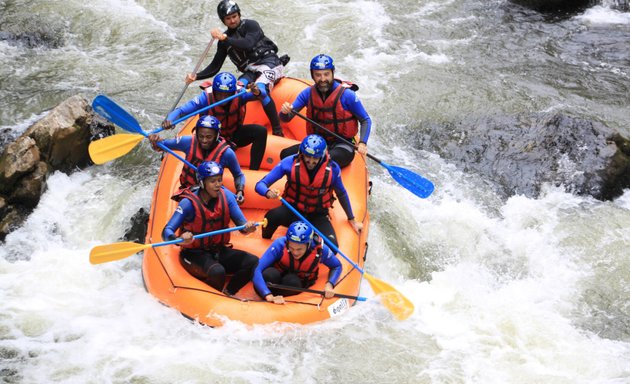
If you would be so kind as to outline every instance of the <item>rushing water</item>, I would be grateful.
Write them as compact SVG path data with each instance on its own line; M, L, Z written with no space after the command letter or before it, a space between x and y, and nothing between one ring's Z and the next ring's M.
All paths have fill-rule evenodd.
M504 202L476 175L462 173L438 155L407 145L406 134L422 127L422 122L458 120L465 116L556 110L597 121L630 135L628 96L630 92L630 14L617 12L603 4L576 15L543 16L501 0L428 1L242 0L243 17L257 19L283 52L292 55L287 74L306 78L309 59L321 51L335 56L337 75L360 84L360 96L375 122L369 148L376 156L429 177L438 187L431 197L422 201L401 188L377 165L373 164L372 222L366 270L400 289L417 307L413 316L400 323L373 299L328 322L306 326L284 325L246 327L235 321L217 330L193 324L143 291L140 256L97 266L89 265L88 252L93 246L119 241L136 210L148 206L160 159L146 146L115 162L67 175L58 172L49 178L47 191L28 221L0 246L0 379L10 383L265 383L322 382L425 383L630 383L630 190L611 203L575 196L558 187L547 187L537 200L516 195ZM159 0L140 1L106 0L100 2L0 0L0 132L14 137L48 109L79 91L91 97L103 92L125 106L147 127L157 126L181 88L183 75L192 69L209 39L209 29L218 25L214 2ZM190 86L186 98L198 92ZM367 284L363 294L373 297Z

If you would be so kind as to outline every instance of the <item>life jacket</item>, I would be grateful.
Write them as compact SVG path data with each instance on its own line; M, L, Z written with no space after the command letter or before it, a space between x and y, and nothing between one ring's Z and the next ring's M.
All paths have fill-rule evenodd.
M329 130L339 135L352 142L358 131L358 121L350 111L345 110L340 102L340 98L346 89L353 89L353 84L335 79L332 81L340 83L325 100L323 100L315 85L311 86L311 90L307 112L307 116ZM307 122L307 134L311 134L315 133L321 135L329 142L336 139L333 135Z
M198 195L199 187L182 189L177 194L173 196L173 200L180 201L184 198L188 198L192 203L195 210L194 220L191 222L185 222L182 226L184 231L188 231L194 234L199 234L226 228L229 226L230 218L227 200L224 190L221 189L213 208L211 209L206 206ZM195 239L189 244L180 246L184 248L216 251L219 247L229 243L230 239L230 232L227 233Z
M230 147L226 140L219 136L217 144L214 147L204 159L202 154L202 150L198 144L197 135L193 133L190 149L186 155L186 160L197 167L204 161L213 161L219 163L224 152ZM180 175L180 188L184 188L198 184L196 177L196 170L186 166L184 166Z
M282 256L273 266L283 273L295 273L307 288L316 282L318 276L320 260L323 252L322 245L322 240L317 237L314 243L318 244L315 246L309 245L309 248L304 256L298 260L293 257L289 252L288 245L284 248Z
M296 155L294 161L291 172L287 177L287 182L282 196L291 203L300 211L304 213L312 213L318 211L325 210L331 207L334 201L334 197L332 191L332 183L333 173L330 164L330 158L327 153L311 182L306 166L301 162L300 155Z
M217 117L221 124L221 136L225 138L227 141L231 141L235 131L242 126L246 111L245 103L243 103L241 98L235 98L229 102L229 104L220 105L210 109L207 114ZM211 91L207 91L208 105L214 104L217 101Z
M264 58L272 54L276 54L278 51L278 47L273 41L266 37L261 28L261 37L250 50L243 50L230 45L227 46L227 54L230 59L238 69L240 72L245 72L249 64L254 64ZM249 20L243 19L241 23L234 33L225 32L229 35L236 34L241 38L245 36L245 34L241 28L245 24L249 22Z

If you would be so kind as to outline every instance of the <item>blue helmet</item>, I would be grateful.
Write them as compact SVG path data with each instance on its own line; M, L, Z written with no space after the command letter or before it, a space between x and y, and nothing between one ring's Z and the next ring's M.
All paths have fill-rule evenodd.
M305 137L300 145L300 153L317 158L321 158L325 155L327 147L326 141L320 136L315 134L312 134Z
M220 132L221 127L221 123L220 122L216 117L208 115L199 118L196 125L196 128L202 128L200 127L212 129L218 132Z
M197 171L197 179L201 184L206 178L223 174L223 167L219 164L213 161L205 161L198 166Z
M228 72L222 72L215 76L213 80L212 87L213 92L221 92L232 93L236 92L236 87L237 81L234 75Z
M238 12L240 16L240 9L237 3L232 0L221 0L218 5L217 8L217 12L219 17L221 21L227 16L233 13L234 13Z
M312 228L309 225L302 221L296 221L291 224L288 228L286 235L287 240L297 243L304 244L308 244L312 241L314 232Z
M335 69L332 57L329 56L324 54L320 54L316 56L311 60L310 69L313 70L317 70L330 69L334 71Z

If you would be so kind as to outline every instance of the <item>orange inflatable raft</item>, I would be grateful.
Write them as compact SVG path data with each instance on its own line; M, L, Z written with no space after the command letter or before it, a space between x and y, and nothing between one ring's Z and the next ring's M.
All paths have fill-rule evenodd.
M345 312L356 302L352 299L340 298L325 299L318 294L304 292L286 298L287 302L281 305L266 302L256 294L251 282L238 292L236 297L229 297L216 290L190 275L180 264L179 255L180 248L176 245L149 248L144 251L142 272L146 289L162 303L177 310L187 317L210 326L219 326L229 319L249 324L263 324L276 322L309 323L324 320ZM279 150L297 143L305 136L305 122L297 116L287 124L283 123L284 138L271 135L269 124L260 103L252 102L248 104L245 122L265 125L269 132L265 156L260 170L248 170L250 146L236 150L237 155L246 177L245 202L241 207L247 220L261 221L268 210L280 205L280 201L266 199L254 192L254 186L279 160ZM330 217L336 232L341 251L362 269L365 260L369 222L367 203L369 188L368 172L364 157L357 155L352 164L342 170L342 178L349 195L356 220L363 223L364 229L360 235L356 234L348 222L345 213L338 202L330 211ZM179 186L179 175L184 164L171 155L164 155L152 200L146 243L162 242L161 232L177 206L171 197ZM260 257L275 238L285 235L287 229L281 226L270 240L261 238L260 228L248 235L232 232L231 241L235 248L245 250ZM355 296L359 295L362 274L342 257L338 256L343 266L343 271L335 292L341 294ZM283 77L273 89L272 96L278 108L285 101L293 101L300 91L311 84L303 80ZM311 289L323 290L328 274L327 267L321 265L319 278ZM193 118L185 123L179 134L184 135L190 134L197 118ZM224 185L234 192L233 180L229 171L224 173ZM274 184L273 188L283 191L285 178Z

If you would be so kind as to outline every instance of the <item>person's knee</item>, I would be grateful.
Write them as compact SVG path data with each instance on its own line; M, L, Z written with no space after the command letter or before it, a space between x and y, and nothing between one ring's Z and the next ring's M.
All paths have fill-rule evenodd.
M244 269L251 270L253 274L253 272L256 268L259 262L259 260L256 256L252 255L247 255L247 256L244 260L242 266Z
M278 226L274 224L273 220L269 216L265 216L266 221L267 219L267 224L266 226L262 228L262 238L266 239L270 239L276 230Z
M293 155L297 153L299 149L299 146L291 146L281 150L280 155L280 159L283 159L289 156Z
M282 276L280 271L274 267L267 267L263 272L263 279L267 282L275 284L278 284L281 280Z
M337 163L342 169L347 166L351 163L354 158L354 152L347 151L339 148L335 148L329 152L331 159Z
M220 291L222 290L225 282L226 276L226 272L224 267L219 263L215 263L209 267L206 271L206 278L205 280L207 284Z
M285 285L295 287L299 287L301 288L303 284L301 280L296 274L290 273L282 277L282 284Z
M256 139L256 141L258 141L266 143L267 137L267 130L264 126L258 125L257 125L255 130L253 132Z

